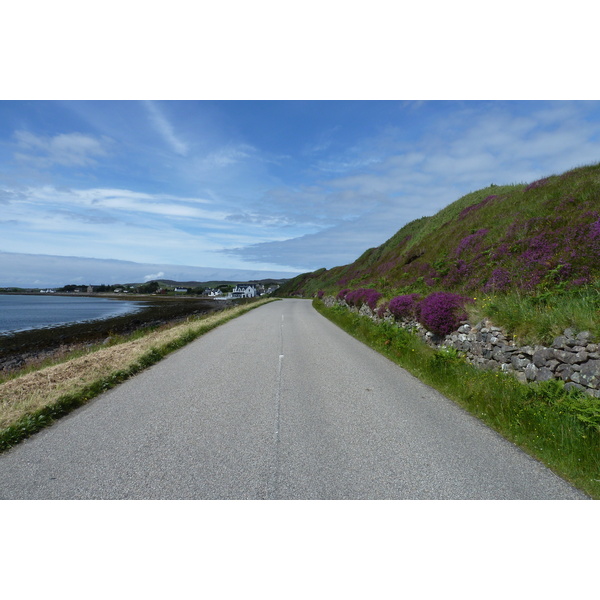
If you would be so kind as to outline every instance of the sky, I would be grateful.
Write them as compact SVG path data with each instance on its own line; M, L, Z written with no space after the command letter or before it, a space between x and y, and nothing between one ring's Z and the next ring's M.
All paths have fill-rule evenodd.
M244 279L279 277L350 263L365 250L383 243L407 222L434 213L465 194L488 185L527 182L581 165L600 162L600 103L596 101L361 100L165 100L81 100L0 100L0 285L49 286L70 283L118 283L162 278L175 280Z

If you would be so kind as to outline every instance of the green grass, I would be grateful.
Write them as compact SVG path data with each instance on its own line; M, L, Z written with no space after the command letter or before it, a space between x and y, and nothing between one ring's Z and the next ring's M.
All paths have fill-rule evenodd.
M508 374L481 370L467 363L454 351L435 351L409 332L386 323L377 324L367 317L360 316L340 307L327 308L322 302L315 300L314 307L326 317L353 336L403 367L424 382L444 394L531 455L537 458L559 475L595 499L600 499L600 401L576 391L565 392L562 382L555 381L524 385Z
M536 295L526 295L517 291L500 295L489 295L478 298L473 306L467 307L470 314L470 321L475 322L487 316L495 325L502 327L516 337L517 342L522 344L550 346L555 337L562 335L566 328L572 328L576 331L589 331L596 342L600 339L600 290L597 286L587 286L581 289L568 291L557 289Z

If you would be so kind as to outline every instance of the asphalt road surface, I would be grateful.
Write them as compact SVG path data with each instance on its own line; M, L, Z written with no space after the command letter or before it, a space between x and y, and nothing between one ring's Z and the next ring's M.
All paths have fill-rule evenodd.
M216 329L142 373L97 398L0 457L0 499L586 499L581 493L450 401L330 323L313 309L309 300L286 300L262 306Z

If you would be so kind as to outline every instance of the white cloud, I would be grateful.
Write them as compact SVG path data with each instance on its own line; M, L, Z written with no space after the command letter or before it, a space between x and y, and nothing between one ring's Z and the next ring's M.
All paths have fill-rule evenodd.
M13 204L36 205L58 212L61 207L78 207L94 214L101 210L115 218L126 213L133 213L153 215L171 218L204 219L210 221L221 221L227 218L229 213L216 209L203 208L199 206L210 206L212 202L199 198L180 197L162 194L147 194L129 190L104 188L78 189L58 188L51 186L29 187L26 192L5 190L5 194L0 199L4 198Z
M143 280L145 281L143 282L148 282L154 280L161 279L165 277L165 273L163 271L159 271L158 273L149 274L144 276Z
M232 165L246 159L256 156L256 149L250 145L244 144L237 144L223 147L208 154L204 159L205 166L210 167L224 167Z
M155 128L174 152L182 156L186 156L188 153L188 146L176 135L173 127L154 102L150 101L145 101L145 105L149 113L151 122Z
M106 137L101 141L91 136L78 133L60 134L52 137L36 135L26 131L16 131L14 135L19 150L14 154L17 159L34 163L40 166L47 167L55 164L65 166L88 166L97 164L94 157L105 156L107 152L105 147L109 141Z

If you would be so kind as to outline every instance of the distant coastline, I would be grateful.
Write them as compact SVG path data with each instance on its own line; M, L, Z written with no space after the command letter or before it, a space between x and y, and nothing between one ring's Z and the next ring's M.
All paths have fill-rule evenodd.
M97 343L107 343L112 336L128 335L141 328L148 327L155 327L184 320L191 316L213 312L231 306L231 302L216 302L208 298L180 297L163 297L147 295L126 295L122 297L117 294L115 299L121 300L144 301L145 305L139 311L107 319L27 330L0 337L0 373L8 373L65 352ZM108 297L108 294L90 294L91 296Z

